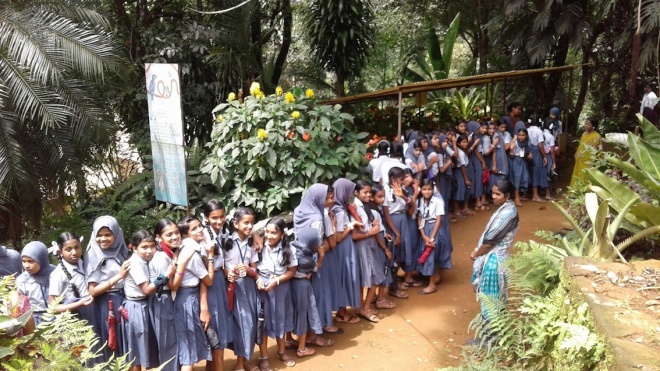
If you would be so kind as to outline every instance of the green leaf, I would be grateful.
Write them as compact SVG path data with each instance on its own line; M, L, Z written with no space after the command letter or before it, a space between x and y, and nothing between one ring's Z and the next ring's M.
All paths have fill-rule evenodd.
M640 122L640 124L645 142L646 141L655 146L660 146L660 130L651 123L640 114L635 114Z
M277 156L275 152L272 148L269 148L267 151L266 155L266 159L270 167L275 168L277 164ZM262 178L265 179L265 177Z
M444 38L443 47L444 77L441 78L447 78L449 74L449 70L451 69L451 64L453 53L454 46L458 35L461 14L459 12L453 20Z
M356 139L358 140L362 140L368 137L369 133L365 132L361 132L357 134Z
M655 147L642 139L634 135L628 135L628 139L630 154L634 160L636 166L640 168L657 184L660 182L660 147Z

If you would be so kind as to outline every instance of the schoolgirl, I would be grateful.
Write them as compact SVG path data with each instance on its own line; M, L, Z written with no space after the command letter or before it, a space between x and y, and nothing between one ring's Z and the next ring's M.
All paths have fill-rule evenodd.
M448 150L449 146L449 139L446 134L440 133L437 138L437 147L436 145L439 161L438 165L439 167L439 173L435 178L437 187L443 200L445 200L445 215L450 216L449 205L452 195L453 162L452 157ZM452 216L449 220L454 223L457 220Z
M405 155L405 163L408 167L414 173L420 172L426 169L426 161L425 157L423 153L422 144L422 139L418 138L414 140L411 140L407 148Z
M495 124L496 128L492 145L494 146L490 185L495 184L500 179L507 178L508 180L510 169L510 164L511 160L509 156L510 146L512 143L511 136L507 130L506 122L500 119Z
M34 241L26 244L21 252L22 267L24 271L16 279L16 287L19 294L29 297L30 306L33 310L34 325L37 326L44 321L47 310L50 274L54 271L55 267L49 263L47 247L39 241Z
M530 146L530 151L532 155L532 166L530 178L532 189L532 201L539 202L545 202L545 200L541 199L538 192L539 188L548 188L547 163L547 159L545 149L545 139L538 120L534 120L530 124L528 131L529 142Z
M515 188L515 206L522 206L520 194L522 192L526 192L529 181L529 176L527 164L527 161L533 160L531 155L528 134L526 129L520 129L517 134L516 139L511 147L510 156L512 159L510 176L511 182Z
M471 183L470 192L470 197L475 199L475 209L482 209L481 199L484 192L482 180L482 173L486 166L480 151L483 137L487 132L487 126L480 124L475 121L472 121L467 124L471 126L476 130L474 132L470 132L470 136L468 139L469 145L466 152L468 156L469 160L466 170Z
M182 218L177 225L183 238L180 249L174 286L179 286L174 304L175 329L177 336L178 361L183 371L193 370L193 366L201 360L211 361L211 351L205 332L208 325L208 317L204 324L200 318L201 309L200 298L200 282L208 286L212 285L215 272L213 258L208 258L205 263L202 258L200 244L204 239L202 223L195 217L189 215ZM208 255L212 255L213 246L209 246L211 253L207 251Z
M297 282L295 286L299 289L293 297L297 302L293 304L302 311L297 316L295 331L299 338L297 357L301 357L314 354L315 350L304 347L308 342L320 346L325 347L334 345L334 340L321 337L324 329L329 332L336 332L340 329L333 325L332 310L332 290L336 276L335 272L338 268L334 254L334 250L328 252L330 240L334 240L337 235L336 229L337 219L334 215L332 219L325 216L325 208L334 203L334 189L327 185L318 183L313 185L304 193L300 205L294 209L294 228L296 235L300 236L301 230L312 227L316 232L317 244L316 255L317 259L313 267L314 273L309 275L311 279L311 286L313 290L313 301L308 297L304 303L300 301L299 295L307 294L307 284ZM308 312L310 325L308 332L304 337L300 332L303 320L299 317ZM318 316L321 326L321 330L311 325L316 325L314 314ZM307 278L299 274L297 278ZM315 308L306 308L313 304ZM323 259L324 254L327 259Z
M419 287L423 282L413 279L413 274L417 269L417 265L416 261L421 253L419 246L419 234L417 229L416 212L416 203L419 196L419 181L424 175L422 172L414 174L408 169L404 169L405 174L403 182L403 188L406 194L410 196L410 201L407 205L406 216L407 216L408 232L407 238L411 253L410 252L411 263L403 266L404 274L404 284L408 287Z
M179 369L177 341L177 335L175 330L174 299L175 292L181 284L182 277L175 275L158 293L149 296L150 318L158 349L159 365L167 364L163 366L163 370L174 371ZM172 220L164 218L156 222L154 229L156 244L156 250L149 264L150 272L150 277L152 281L161 275L167 275L172 264L179 264L186 265L188 261L178 260L179 250L181 243L181 236L178 226ZM192 257L189 253L188 258Z
M482 172L481 182L484 190L481 200L481 209L484 210L488 209L486 205L491 192L490 181L490 176L494 162L493 159L495 156L494 135L496 130L494 122L483 122L484 126L487 128L486 133L482 135L480 150L482 158L485 164L485 168ZM485 179L483 174L487 174Z
M53 243L53 252L57 255L60 262L50 275L48 294L48 303L50 304L58 298L63 295L62 301L55 307L55 313L61 313L67 311L71 311L77 314L79 318L93 323L92 319L94 314L91 310L93 301L93 297L89 295L87 282L82 259L82 253L81 238L73 232L63 232Z
M385 223L383 217L382 207L385 201L385 189L377 183L372 186L372 195L371 200L368 205L372 212L375 221L377 221L379 226L379 233L376 237L377 243L379 247L374 255L374 261L375 269L379 269L383 271L385 279L378 287L375 305L377 309L391 309L396 308L396 304L386 299L385 298L386 289L395 279L390 272L395 268L392 266L393 260L393 253L390 249L393 245L393 240L392 236L386 233Z
M454 204L454 209L455 215L459 218L464 218L468 215L475 214L468 208L469 194L470 194L469 190L472 185L472 183L468 175L468 171L467 166L469 162L468 157L466 152L468 148L468 138L460 134L453 143L454 158L456 161L456 166L454 170L454 178L457 184L456 191L453 196Z
M359 257L359 261L361 276L361 286L365 289L367 293L365 298L362 302L358 313L362 317L373 323L378 323L379 319L376 313L371 308L371 303L375 298L377 288L385 282L385 276L383 267L377 265L377 250L379 249L377 237L380 232L380 225L375 219L371 209L368 205L371 201L371 185L367 182L363 180L358 180L355 187L355 204L357 215L351 217L355 221L357 216L364 227L357 229L353 229L351 236L354 242Z
M444 232L449 229L442 223L446 224L446 218L444 221L445 209L444 201L441 198L434 195L434 181L427 179L423 179L421 185L421 194L422 196L418 202L418 226L421 237L421 244L424 249L422 256L419 261L419 273L425 276L430 276L429 283L427 287L419 291L420 295L430 294L437 291L436 285L440 279L439 269L446 269L451 268L451 245L446 243L447 237Z
M293 322L294 318L293 305L290 287L290 281L296 273L298 264L297 259L290 246L286 232L286 222L281 218L277 217L270 220L265 227L265 246L260 255L257 264L258 278L256 282L261 301L264 305L265 322L263 339L260 345L260 354L259 367L261 371L272 370L268 361L268 337L275 338L277 343L276 357L287 366L292 368L297 363L285 350L285 334L293 330Z
M200 285L201 318L210 318L209 327L215 335L217 342L212 343L212 361L207 363L207 370L213 370L220 371L224 369L224 351L233 341L233 324L227 293L228 286L226 277L224 273L224 255L222 247L230 237L226 223L227 213L224 204L217 200L210 200L204 204L203 211L205 219L204 238L206 245L213 245L214 268L215 272L212 286L208 287L204 284ZM202 255L207 255L205 250Z
M390 283L389 295L402 299L408 298L406 291L408 286L404 283L398 283L396 278L398 266L403 265L412 265L412 251L407 236L409 235L407 218L406 213L412 198L404 194L402 187L405 174L404 170L398 167L394 167L389 170L388 175L389 184L385 196L385 201L383 207L383 214L386 226L390 234L394 237L396 249L394 253L394 260L396 264L391 273L395 279Z
M255 220L255 214L250 208L239 207L234 210L234 216L229 229L232 233L223 246L225 263L224 271L230 286L233 286L234 297L229 303L232 312L234 340L233 349L237 359L236 371L244 369L253 352L256 343L258 312L259 308L256 281L259 277L257 273L256 264L259 260L258 255L253 245L252 230Z
M127 275L131 264L127 259L128 251L122 230L113 216L101 216L94 221L92 234L86 250L85 271L87 275L88 289L90 295L94 297L93 310L95 314L93 327L100 340L97 346L104 346L99 355L93 362L103 363L109 361L112 356L119 357L125 355L123 329L119 324L120 313L119 308L124 300L124 279ZM111 310L116 320L113 328L109 328L108 319Z
M311 282L312 273L316 270L316 263L315 258L318 254L318 250L321 242L317 229L306 227L296 229L296 240L292 244L292 253L295 252L296 260L298 264L296 273L291 281L291 290L294 313L293 332L298 338L296 353L297 358L302 358L316 354L316 349L307 346L307 333L317 334L322 335L323 331L316 303L315 294ZM296 343L289 333L285 342L285 347L296 347Z
M350 220L348 212L349 200L355 188L355 183L345 178L340 178L333 183L335 198L331 210L337 222L335 234L336 244L334 251L336 255L336 268L333 275L339 279L336 286L332 286L332 309L337 311L335 321L345 323L359 323L359 318L348 313L345 307L361 308L360 271L359 262L352 238L347 238L351 232L360 222Z
M547 164L545 174L548 179L552 179L552 174L554 173L556 165L555 140L553 133L554 125L558 125L551 121L546 121L543 126L544 144L544 148L547 160ZM551 185L549 180L547 181L548 186L546 189L545 199L549 201L553 199L551 193Z
M158 347L150 315L150 309L148 297L162 289L174 275L175 267L173 263L169 265L165 274L160 274L151 282L149 263L156 252L156 244L154 236L146 230L140 230L134 234L130 246L132 253L129 260L131 264L124 283L125 299L123 305L126 315L121 317L120 321L124 329L124 346L127 351L127 360L131 365L131 370L138 371L143 367L148 368L156 367L159 363Z

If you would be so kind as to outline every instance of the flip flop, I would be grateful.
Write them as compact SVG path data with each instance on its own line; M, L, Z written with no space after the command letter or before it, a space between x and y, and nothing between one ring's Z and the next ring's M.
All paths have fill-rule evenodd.
M360 316L373 323L378 323L379 321L379 319L377 315L370 311L369 311L365 313L364 312L360 312L359 315Z
M432 294L436 292L437 292L437 288L434 288L433 290L429 292L425 292L424 290L420 290L419 293L421 295L427 295Z
M337 322L344 323L354 324L360 322L360 319L357 317L349 314L345 315L348 316L349 319L347 320L339 316L335 316L335 319Z
M334 345L335 341L331 339L324 339L317 335L317 336L314 337L314 339L306 341L306 345L314 345L320 347L329 347L333 345ZM326 341L320 343L318 342L319 338L320 338Z
M296 365L296 364L295 360L291 356L284 352L285 353L276 352L276 357L281 361L288 367L292 367Z

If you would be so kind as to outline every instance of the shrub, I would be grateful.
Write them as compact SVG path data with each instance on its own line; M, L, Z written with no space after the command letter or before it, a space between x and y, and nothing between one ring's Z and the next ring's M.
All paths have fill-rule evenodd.
M250 89L250 94L241 102L231 93L227 103L220 104L213 110L215 121L211 142L207 143L210 153L202 163L201 172L209 175L220 191L220 198L228 204L243 204L263 215L292 208L305 188L316 182L328 182L340 177L356 179L365 160L366 146L359 141L367 137L367 133L355 133L353 125L353 116L340 112L341 106L325 106L317 103L311 90L304 92L298 89L285 94L279 86L274 95L265 96L256 82Z

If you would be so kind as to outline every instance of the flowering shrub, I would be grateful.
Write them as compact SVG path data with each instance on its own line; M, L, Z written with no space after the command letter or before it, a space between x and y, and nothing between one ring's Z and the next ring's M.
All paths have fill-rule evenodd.
M235 94L230 94L227 103L220 104L213 111L216 123L211 134L212 140L205 145L210 148L210 153L201 166L201 172L208 174L220 190L220 198L230 205L241 204L252 208L262 215L268 215L275 211L291 210L297 203L303 190L314 182L329 182L341 177L356 179L365 159L366 147L361 141L367 137L367 133L354 132L353 116L340 112L340 106L320 105L315 101L313 90L285 92L279 86L273 95L265 96L257 84L253 84L247 97L241 102L237 100Z

